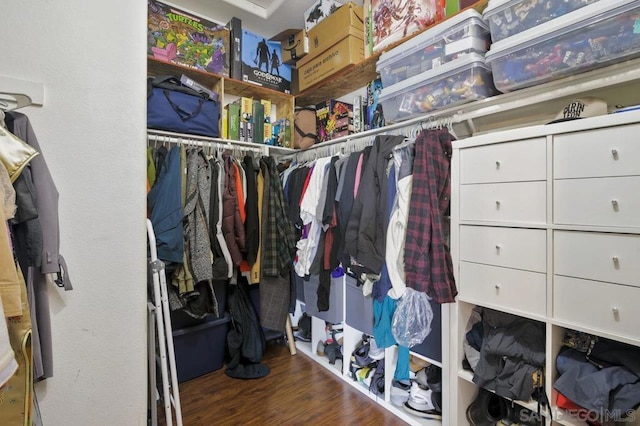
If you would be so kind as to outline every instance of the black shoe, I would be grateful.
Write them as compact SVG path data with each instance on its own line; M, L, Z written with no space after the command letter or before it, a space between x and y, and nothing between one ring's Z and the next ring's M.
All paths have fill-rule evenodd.
M471 426L495 426L497 422L507 417L508 411L507 401L503 398L487 390L480 388L478 395L474 401L469 406L466 411L466 416L468 421Z

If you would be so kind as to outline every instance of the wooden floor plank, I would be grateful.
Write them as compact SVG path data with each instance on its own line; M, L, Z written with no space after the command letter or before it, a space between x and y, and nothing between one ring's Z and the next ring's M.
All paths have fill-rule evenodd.
M262 362L270 367L271 373L262 379L248 380L231 379L224 374L224 368L181 384L180 393L184 426L217 425L401 425L407 424L401 420L300 352L292 357L285 345L269 342ZM159 425L164 426L164 413L159 406Z

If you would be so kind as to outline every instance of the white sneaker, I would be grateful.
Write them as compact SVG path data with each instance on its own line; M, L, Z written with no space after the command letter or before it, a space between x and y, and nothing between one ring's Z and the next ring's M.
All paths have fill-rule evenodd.
M392 383L390 398L392 404L397 406L402 407L409 398L411 385L405 381L398 381L394 379Z
M437 401L437 397L431 389L422 389L418 383L414 381L411 386L409 398L404 405L405 410L417 416L432 419L442 419L442 414L441 409Z
M369 357L373 359L374 360L380 360L384 359L385 355L385 351L384 348L378 348L374 338L370 338L370 342Z

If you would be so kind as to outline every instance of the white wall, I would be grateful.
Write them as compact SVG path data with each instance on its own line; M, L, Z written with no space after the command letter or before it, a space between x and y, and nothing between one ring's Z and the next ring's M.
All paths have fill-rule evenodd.
M22 110L30 117L60 194L61 253L65 255L75 289L69 293L50 286L54 352L54 377L36 386L45 425L143 425L146 418L146 281L145 217L146 203L145 172L145 148L146 2L122 0L0 1L0 75L43 82L45 87L44 107L30 107Z

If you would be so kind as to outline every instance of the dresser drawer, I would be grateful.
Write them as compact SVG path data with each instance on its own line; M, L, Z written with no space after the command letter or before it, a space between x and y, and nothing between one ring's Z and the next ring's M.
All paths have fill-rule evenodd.
M487 304L497 308L503 307L508 309L541 316L546 315L546 274L478 264L466 262L460 262L460 281L459 296L465 299L482 305Z
M640 339L640 330L638 318L638 306L640 306L640 288L559 276L554 276L553 316L557 320L568 323L635 339Z
M483 146L460 150L461 184L476 183L528 181L542 180L546 179L546 139L541 137L536 139Z
M488 184L460 185L460 220L466 220L534 223L541 224L546 223L546 182L542 181L532 182Z
M628 177L554 180L554 223L561 224L605 226L636 227L640 226L640 197L638 196L640 187L640 176Z
M546 272L546 230L476 226L460 226L460 260L539 272Z
M562 275L623 284L640 287L640 235L622 235L599 233L563 231L556 231L554 235L554 273Z
M637 136L640 132L640 124L629 125L562 135L554 137L554 177L559 178L604 177L632 175L640 175L640 145L637 140Z

